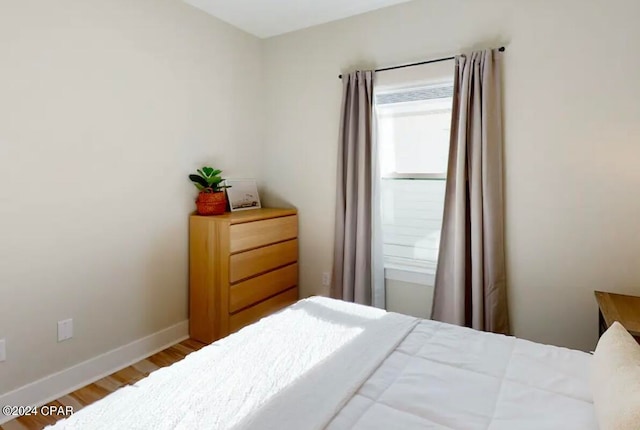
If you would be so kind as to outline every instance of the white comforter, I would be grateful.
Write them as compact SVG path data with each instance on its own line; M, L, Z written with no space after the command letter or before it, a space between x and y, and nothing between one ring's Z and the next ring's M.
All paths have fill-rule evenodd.
M481 332L431 321L422 321L383 363L328 426L329 430L355 429L359 430L416 429L462 430L598 430L588 383L590 355L582 352L538 344L514 338Z
M597 430L587 378L590 355L583 353L413 318L324 298L312 298L300 302L283 311L207 347L172 366L158 371L133 386L124 388L56 425L55 429L251 429L306 430L327 428L333 430L353 429L546 430Z
M53 426L57 429L122 430L273 429L313 430L323 428L416 324L417 319L372 308L317 297L301 301L284 310L198 351L170 367L161 369L135 384L121 389Z

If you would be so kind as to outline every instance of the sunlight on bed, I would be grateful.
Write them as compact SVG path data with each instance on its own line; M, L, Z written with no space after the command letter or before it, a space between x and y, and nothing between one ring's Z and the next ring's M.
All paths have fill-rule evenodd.
M361 335L369 324L384 317L386 313L378 309L361 307L355 310L336 301L328 308L317 298L303 306L295 305L257 324L245 328L234 335L208 346L170 367L161 369L132 386L123 388L97 403L88 407L69 419L59 423L60 428L120 428L128 422L141 428L167 429L172 428L195 428L205 423L211 428L230 429L247 419L262 406L277 397L280 392L300 379Z

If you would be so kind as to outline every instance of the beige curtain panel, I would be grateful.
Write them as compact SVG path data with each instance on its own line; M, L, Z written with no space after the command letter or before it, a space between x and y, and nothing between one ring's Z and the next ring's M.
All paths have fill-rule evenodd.
M335 239L333 279L331 297L362 304L372 305L372 250L371 246L372 218L371 210L372 204L373 128L372 124L373 102L373 87L374 73L370 71L359 71L343 76L343 91L338 159L337 188L337 197L335 221Z
M436 276L432 317L437 320L481 330L507 334L510 330L507 300L504 247L504 219L502 150L503 142L502 131L500 53L496 50L486 50L456 57L453 111L443 225Z

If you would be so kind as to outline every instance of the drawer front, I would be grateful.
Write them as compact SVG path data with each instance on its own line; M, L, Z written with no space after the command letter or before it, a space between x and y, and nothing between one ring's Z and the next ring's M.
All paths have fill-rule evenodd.
M298 244L297 239L296 239L232 255L230 257L229 282L233 284L237 282L272 270L295 262L297 261L298 249Z
M298 264L292 264L265 274L234 285L230 289L230 297L229 312L233 313L259 302L297 285L298 275Z
M230 332L233 332L289 305L295 303L298 299L298 291L297 287L294 287L273 297L241 311L231 315L229 320L230 326Z
M295 215L246 223L230 225L230 252L234 253L296 238L298 234L298 227L297 216Z

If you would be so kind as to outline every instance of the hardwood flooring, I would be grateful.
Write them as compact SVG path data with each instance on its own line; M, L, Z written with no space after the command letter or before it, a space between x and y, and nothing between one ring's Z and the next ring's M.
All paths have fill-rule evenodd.
M47 404L47 408L72 406L74 413L126 385L131 385L147 376L152 372L160 368L168 366L183 359L186 355L202 348L206 344L189 339L175 345L110 375ZM65 417L64 415L45 416L40 414L20 417L0 426L0 430L39 430Z

